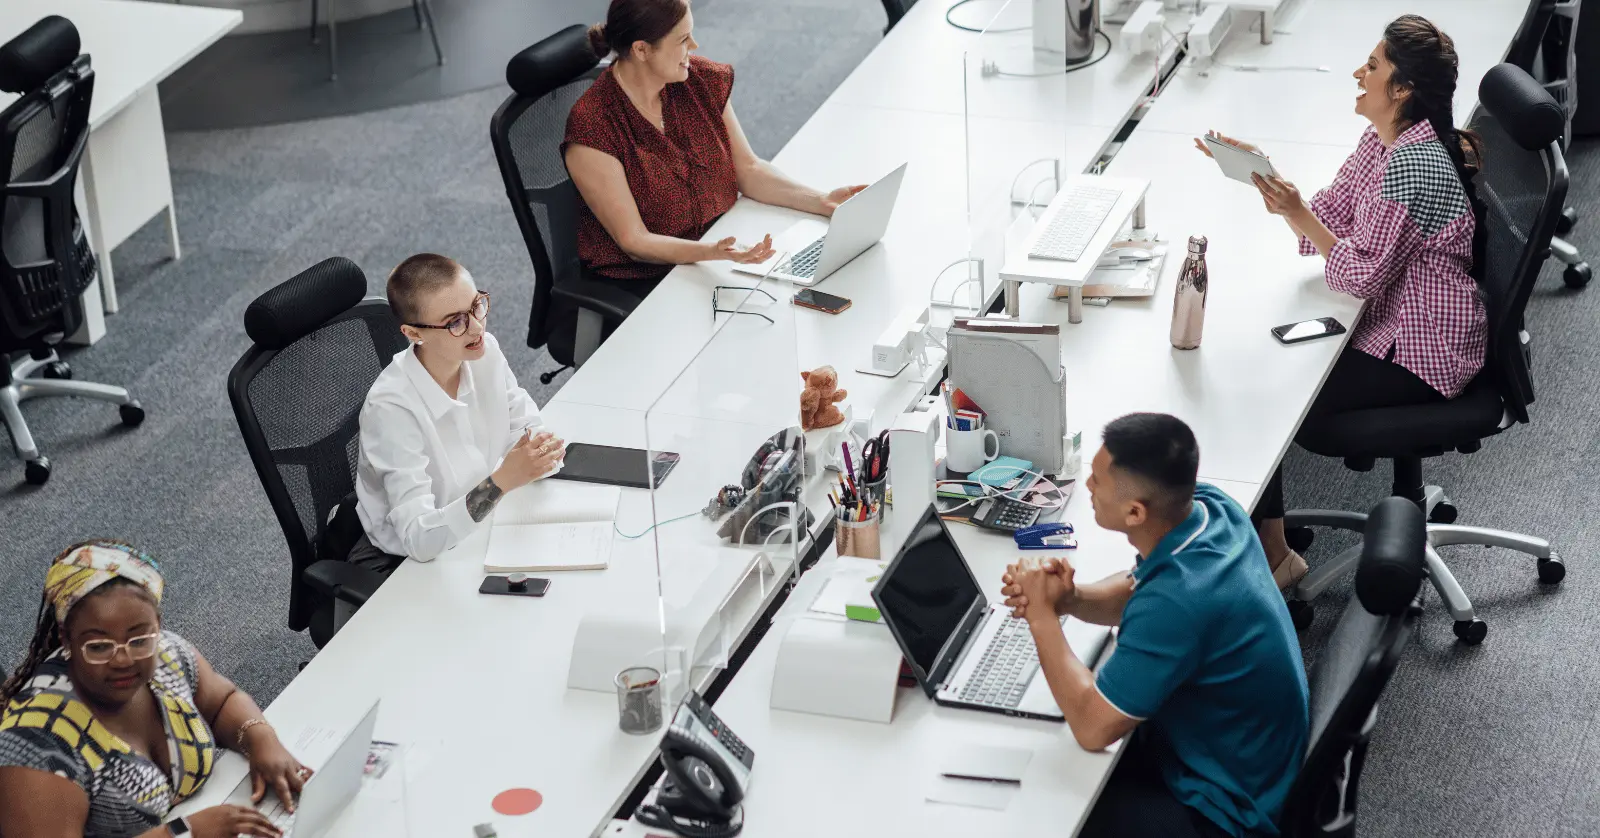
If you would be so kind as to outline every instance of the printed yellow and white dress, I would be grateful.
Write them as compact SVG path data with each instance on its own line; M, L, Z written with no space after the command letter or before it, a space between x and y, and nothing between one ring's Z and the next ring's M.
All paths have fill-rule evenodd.
M212 733L193 702L199 682L195 650L182 638L173 632L162 632L151 689L161 706L171 768L170 775L107 730L75 695L67 675L67 662L59 650L38 667L29 683L21 689L0 718L0 766L19 766L55 773L78 784L89 796L89 809L84 838L128 838L161 824L170 809L200 791L212 771L216 748Z

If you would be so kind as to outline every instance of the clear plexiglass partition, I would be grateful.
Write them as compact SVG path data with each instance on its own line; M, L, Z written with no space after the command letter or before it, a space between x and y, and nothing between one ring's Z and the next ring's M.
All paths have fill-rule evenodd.
M805 439L799 428L800 380L793 289L783 283L750 279L717 287L716 328L707 342L647 411L646 446L661 478L652 489L650 542L654 547L667 717L689 688L704 689L771 600L775 591L796 573L811 521L801 500L806 480Z

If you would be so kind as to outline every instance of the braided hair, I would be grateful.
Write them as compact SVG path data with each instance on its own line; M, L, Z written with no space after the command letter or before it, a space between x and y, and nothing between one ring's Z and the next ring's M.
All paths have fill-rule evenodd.
M42 595L34 632L23 660L0 687L0 714L32 678L39 667L61 647L61 636L63 627L57 619L53 605L47 595ZM153 607L157 605L155 598L146 588L129 579L117 578L106 582L84 598L98 597L111 590L131 589L150 602ZM52 560L52 565L84 545L80 544L69 548ZM95 544L122 544L98 539Z

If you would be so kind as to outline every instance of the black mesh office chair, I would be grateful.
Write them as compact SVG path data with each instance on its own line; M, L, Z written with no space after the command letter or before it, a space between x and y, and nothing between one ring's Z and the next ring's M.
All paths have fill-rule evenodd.
M1425 573L1426 528L1421 510L1405 499L1391 497L1379 503L1367 517L1362 553L1355 580L1355 592L1310 673L1310 738L1306 758L1289 794L1279 825L1282 838L1351 838L1355 833L1360 774L1376 717L1377 704L1415 630L1421 610L1415 602Z
M1421 460L1451 451L1474 453L1485 439L1528 419L1533 398L1530 337L1524 326L1524 311L1545 259L1566 196L1568 177L1560 146L1565 114L1551 96L1524 71L1508 63L1491 68L1480 86L1481 110L1473 125L1483 137L1485 161L1476 186L1486 209L1478 222L1483 232L1486 257L1479 279L1488 313L1488 350L1484 369L1457 398L1436 404L1344 412L1305 423L1296 440L1313 453L1344 458L1348 467L1370 471L1376 458L1394 461L1393 493L1417 503L1429 517L1427 563L1431 580L1454 618L1456 636L1470 645L1482 642L1488 630L1434 547L1465 544L1503 547L1536 557L1539 581L1552 585L1564 579L1564 565L1546 540L1494 529L1453 525L1457 510L1439 486L1423 486ZM1354 562L1356 547L1314 568L1291 593L1290 612L1302 629L1312 618L1310 602ZM1360 531L1366 517L1356 513L1298 509L1285 516L1292 548L1303 550L1311 542L1311 525Z
M885 36L910 10L917 0L882 0L887 19L887 24L884 30Z
M1577 38L1580 0L1532 0L1505 60L1526 71L1537 80L1566 111L1561 146L1565 152L1573 137L1573 119L1577 109ZM1586 287L1592 278L1592 270L1572 244L1560 237L1570 232L1578 220L1575 208L1566 207L1557 223L1555 239L1551 243L1552 255L1565 264L1563 279L1568 287L1578 289Z
M552 357L562 366L539 377L547 385L564 369L579 366L597 349L604 337L636 307L640 299L613 282L585 276L577 254L578 194L569 177L560 149L571 107L599 74L599 62L589 45L586 28L575 24L516 54L507 65L506 78L514 92L491 117L490 136L509 199L534 267L534 289L527 342L532 349L547 346Z
M9 430L16 453L25 461L26 482L43 485L52 473L49 460L39 452L20 409L21 401L44 396L77 396L117 404L124 424L137 427L144 419L143 408L121 387L70 380L71 368L56 356L55 347L81 327L84 314L81 297L96 278L96 264L73 200L80 160L86 147L94 78L87 55L80 55L80 36L70 20L49 15L0 47L0 90L22 95L0 113L0 159L5 167L0 185L0 419ZM12 354L24 351L29 354L13 362Z
M337 256L319 263L256 298L245 312L245 330L254 342L229 373L228 393L244 442L289 546L291 565L289 626L297 631L308 629L319 648L332 636L340 608L354 608L365 602L383 580L377 574L344 561L354 540L334 538L333 528L351 516L359 440L359 415L368 391L381 370L407 343L384 299L363 299L367 282L358 265Z

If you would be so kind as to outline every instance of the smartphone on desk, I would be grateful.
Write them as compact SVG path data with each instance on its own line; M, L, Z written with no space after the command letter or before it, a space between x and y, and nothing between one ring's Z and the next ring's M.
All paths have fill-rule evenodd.
M514 582L508 575L490 575L485 577L479 589L480 594L536 597L543 597L550 587L550 579L527 577L521 574L512 574L524 577Z
M796 293L792 299L795 305L825 312L829 314L837 314L847 309L852 305L852 301L846 298L819 292L814 289L806 288Z
M1333 317L1323 317L1275 327L1271 330L1275 338L1281 343L1287 345L1345 333L1345 327Z

